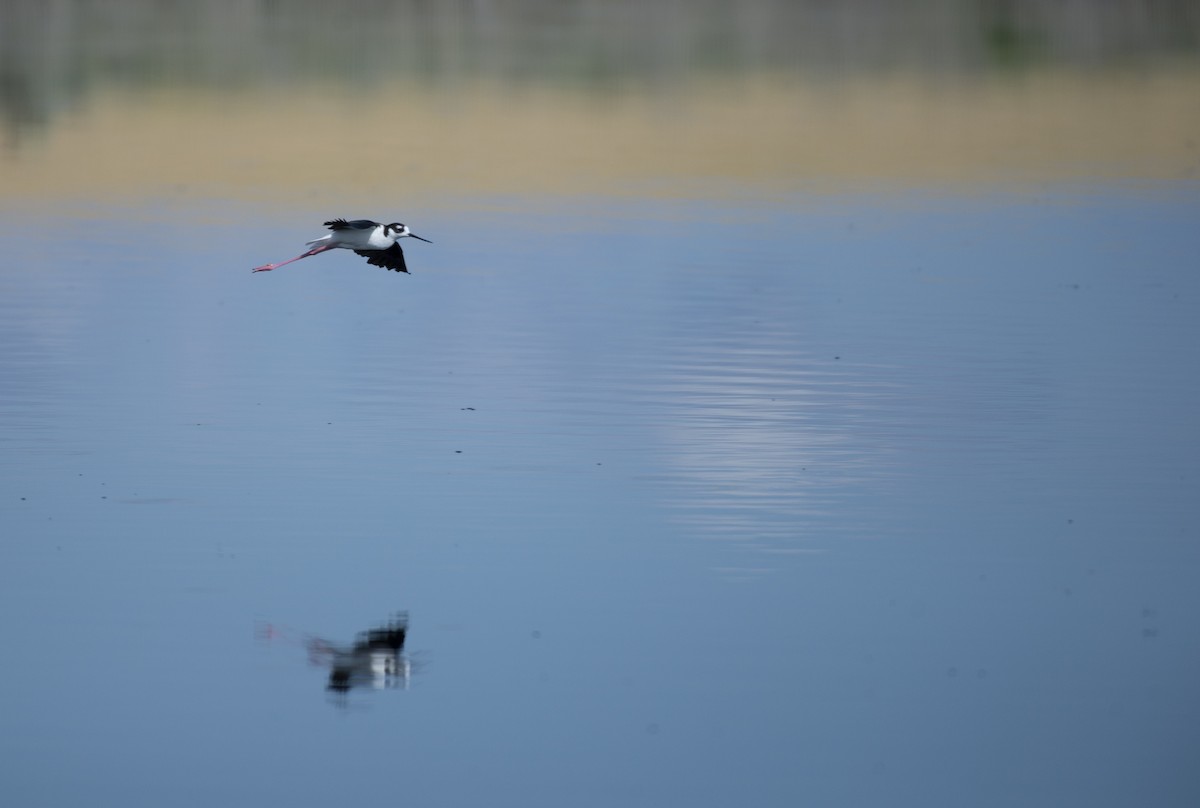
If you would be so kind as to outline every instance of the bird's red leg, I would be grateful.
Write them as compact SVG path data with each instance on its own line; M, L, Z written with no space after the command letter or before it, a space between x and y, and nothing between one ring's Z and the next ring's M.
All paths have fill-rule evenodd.
M327 250L332 249L328 244L323 246L315 247L296 257L279 263L270 263L253 268L252 272L270 271L280 267L310 256L316 255Z

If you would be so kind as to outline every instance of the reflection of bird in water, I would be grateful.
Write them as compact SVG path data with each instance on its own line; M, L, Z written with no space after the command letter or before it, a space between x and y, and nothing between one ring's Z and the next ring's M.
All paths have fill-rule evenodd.
M328 667L330 671L326 689L343 694L354 688L407 688L411 677L411 663L403 652L408 626L407 613L399 613L383 626L358 633L352 646L338 645L322 638L304 634L304 643L310 663ZM288 632L270 624L260 627L260 634L265 638L284 637Z
M323 661L331 667L327 689L343 693L355 687L369 686L378 689L389 687L407 688L411 672L410 665L402 653L407 631L407 615L399 615L385 626L359 633L350 648L336 646L318 638L311 638L307 644L310 660L317 662Z

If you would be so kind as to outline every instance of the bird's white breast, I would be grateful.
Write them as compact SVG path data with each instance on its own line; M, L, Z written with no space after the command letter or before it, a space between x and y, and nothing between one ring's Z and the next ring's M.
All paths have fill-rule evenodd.
M385 235L385 226L381 225L368 232L370 233L366 241L366 246L371 249L386 249L396 242L395 236L389 233Z

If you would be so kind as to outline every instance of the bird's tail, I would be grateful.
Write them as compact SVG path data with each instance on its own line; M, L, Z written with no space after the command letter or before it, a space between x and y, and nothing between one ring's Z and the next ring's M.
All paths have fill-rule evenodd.
M328 234L319 238L306 242L306 246L311 247L323 244L327 242L331 239L332 234Z

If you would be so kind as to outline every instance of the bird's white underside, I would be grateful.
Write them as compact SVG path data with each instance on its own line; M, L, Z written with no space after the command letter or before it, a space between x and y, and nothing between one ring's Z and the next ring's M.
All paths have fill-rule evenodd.
M332 248L343 248L355 250L381 250L388 249L398 240L394 234L384 235L385 225L380 225L368 230L357 230L347 229L334 231L317 239L307 242L308 247L326 246Z

